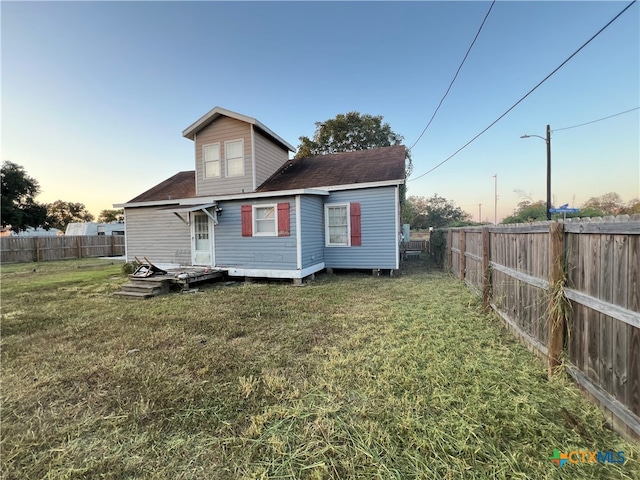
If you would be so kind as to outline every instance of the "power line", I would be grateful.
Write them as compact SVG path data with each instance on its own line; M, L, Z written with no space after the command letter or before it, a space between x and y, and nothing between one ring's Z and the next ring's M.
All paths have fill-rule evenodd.
M494 5L496 0L493 0L478 30L465 55L457 70L444 95L441 99L438 105L428 123L412 146L408 149L409 151L417 144L424 134L432 122L452 87L457 77L480 33Z
M594 123L601 121L621 115L627 113L640 109L640 107L636 107L631 109L611 115L599 119L573 126L560 128L558 129L553 129L552 132L553 132L570 129L579 127Z
M414 181L419 179L438 168L448 161L473 142L487 131L530 95L576 55L607 28L634 4L638 0L632 0L629 4L612 19L581 46L549 74L521 98L488 126L469 141L444 160L426 172L417 177L408 181Z

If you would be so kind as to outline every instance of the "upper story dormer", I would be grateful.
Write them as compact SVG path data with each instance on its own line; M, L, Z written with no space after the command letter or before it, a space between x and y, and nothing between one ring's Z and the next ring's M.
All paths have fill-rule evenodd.
M294 152L295 148L256 119L218 107L210 111L183 131L183 136L194 141L195 155L196 196L202 196L253 192L288 160L289 152Z

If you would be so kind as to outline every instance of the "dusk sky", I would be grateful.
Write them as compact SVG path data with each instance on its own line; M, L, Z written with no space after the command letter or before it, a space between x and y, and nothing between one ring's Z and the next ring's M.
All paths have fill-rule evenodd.
M457 2L1 2L2 158L20 165L41 184L40 203L61 200L84 203L93 214L127 201L179 171L194 169L194 146L180 132L216 105L255 118L296 147L301 135L313 136L316 123L352 111L382 116L409 148L418 139L445 92L492 2ZM498 218L509 215L524 196L543 201L546 194L546 147L542 138L520 139L525 134L544 136L547 123L552 128L552 191L555 204L578 206L591 197L617 191L626 202L640 195L640 9L637 2L554 75L477 140L434 171L421 177L491 124L612 19L630 2L497 1L447 98L426 133L412 149L414 171L408 182L408 195L429 196L437 194L455 202L477 220L482 203L482 220L494 221L494 173L498 181ZM563 129L633 109L630 113L575 128Z

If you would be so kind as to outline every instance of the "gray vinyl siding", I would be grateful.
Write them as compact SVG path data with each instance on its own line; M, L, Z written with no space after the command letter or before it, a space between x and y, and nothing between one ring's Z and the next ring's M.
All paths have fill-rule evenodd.
M297 250L296 245L296 220L295 197L281 197L257 200L231 201L219 202L223 212L218 218L218 225L214 226L215 238L215 251L216 267L226 267L283 270L296 269ZM290 235L281 237L273 236L242 237L241 210L241 205L269 205L290 202Z
M288 151L274 143L254 128L255 157L256 165L256 187L260 186L267 179L288 160Z
M252 149L250 124L227 117L221 117L197 133L195 144L196 168L196 191L198 196L215 195L249 192L253 191ZM226 177L225 146L225 141L239 140L244 139L244 176L232 177ZM204 178L203 152L203 145L213 144L220 143L220 166L221 176L217 178Z
M396 216L397 208L395 187L379 187L367 189L332 192L330 196L324 198L325 204L359 202L361 206L362 245L346 247L324 247L324 259L326 268L397 269L397 258L398 226L396 222ZM325 239L323 231L322 241L324 245Z
M190 228L171 212L159 210L160 207L125 208L127 261L132 261L136 255L140 260L146 256L152 263L170 263L191 264Z
M323 197L313 196L300 196L301 222L302 264L302 269L315 265L324 261L324 210Z

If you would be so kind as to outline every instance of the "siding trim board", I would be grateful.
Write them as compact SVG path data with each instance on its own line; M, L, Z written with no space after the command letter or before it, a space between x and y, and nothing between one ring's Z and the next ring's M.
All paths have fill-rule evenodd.
M250 125L251 147L252 145L251 152L251 156L252 176L253 188L254 192L257 188L256 173L256 160L255 151L256 153L255 133L253 124Z
M302 270L302 236L301 221L302 223L301 214L301 199L300 195L296 195L295 200L296 224L296 266L298 270Z
M223 267L226 269L229 276L247 277L266 278L293 278L300 279L322 270L325 268L324 261L303 269L285 269L287 270L273 269L245 268L237 267Z
M198 148L197 135L198 134L194 133L193 144L194 142L194 157L196 160L196 169L194 173L196 178L197 178L198 173L197 166ZM198 192L198 183L200 182L195 181L195 191L196 197L199 193ZM115 208L118 205L114 205Z
M399 191L399 186L396 186L395 189L396 217L395 221L396 229L396 236L398 240L396 243L396 269L399 269L400 255L400 244L401 222L401 211Z

